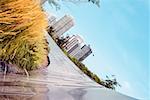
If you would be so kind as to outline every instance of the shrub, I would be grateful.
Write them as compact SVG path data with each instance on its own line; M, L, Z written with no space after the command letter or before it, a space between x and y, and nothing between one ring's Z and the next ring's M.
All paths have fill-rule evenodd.
M47 66L48 62L47 63L48 48L48 44L45 38L44 33L45 28L46 30L47 25L47 21L46 17L39 4L38 0L0 0L0 59L10 64L12 64L19 68L29 70L27 71L31 70L43 67L43 66Z

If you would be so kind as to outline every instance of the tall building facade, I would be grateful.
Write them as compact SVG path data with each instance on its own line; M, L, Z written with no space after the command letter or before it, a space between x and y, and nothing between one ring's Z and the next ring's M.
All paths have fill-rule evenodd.
M78 52L76 55L73 56L80 61L82 61L89 56L92 52L92 51L89 45L87 46L88 45L84 45Z
M48 23L49 27L55 24L56 22L56 17L52 15L48 15Z
M90 46L85 45L83 39L78 35L75 35L71 36L65 44L64 48L68 53L69 55L76 58L77 60L82 61L92 53L92 51L90 47Z
M74 26L74 22L73 17L72 17L69 15L65 15L65 16L60 19L61 20L55 21L57 22L53 24L52 27L55 32L54 32L53 36L59 38L67 31L72 27Z
M65 47L66 51L68 51L73 47L78 44L82 44L83 43L83 39L78 35L74 35L70 37L67 42Z
M78 53L78 49L79 51L83 43L83 39L78 35L74 35L70 37L66 43L65 47L64 47L66 51L67 51L69 55L73 56Z

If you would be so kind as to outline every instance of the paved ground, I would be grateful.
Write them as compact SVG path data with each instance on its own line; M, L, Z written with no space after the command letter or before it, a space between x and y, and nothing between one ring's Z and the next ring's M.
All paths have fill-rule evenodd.
M51 51L49 55L51 62L50 67L49 65L47 69L45 69L38 71L32 72L29 78L23 75L9 74L5 76L1 74L0 75L0 100L136 100L132 98L110 90L104 88L93 81L79 70L63 53L61 50L52 39L51 37L47 36L50 44L49 45L51 49Z
M48 75L51 76L56 76L58 78L62 79L62 81L67 80L67 84L68 83L70 82L78 85L79 82L80 84L81 86L81 82L85 87L85 83L86 84L93 86L102 87L93 81L87 76L82 72L81 71L75 64L72 63L74 62L69 61L71 60L67 58L69 57L65 56L65 55L52 39L49 35L48 37L49 43L51 50L49 55L51 62L50 67L49 65L48 70L50 73L48 74L54 74L52 75Z

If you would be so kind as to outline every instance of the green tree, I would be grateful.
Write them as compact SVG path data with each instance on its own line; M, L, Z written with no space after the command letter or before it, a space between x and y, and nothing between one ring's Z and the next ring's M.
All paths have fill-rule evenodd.
M112 74L112 78L111 78L107 76L106 77L107 79L105 81L105 87L107 87L111 89L115 90L115 89L117 86L121 87L121 86L117 81L114 74L113 76Z

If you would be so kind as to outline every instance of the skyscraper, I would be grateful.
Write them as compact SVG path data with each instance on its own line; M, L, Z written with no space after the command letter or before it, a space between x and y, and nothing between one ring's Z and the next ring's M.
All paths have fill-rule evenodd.
M74 26L74 22L73 18L69 15L65 15L65 16L52 25L53 30L55 31L53 35L54 37L59 38L67 31L72 27Z
M84 45L78 52L76 55L73 56L80 61L82 61L89 56L92 52L92 51L89 45L87 46L88 45Z
M70 37L66 43L65 48L64 46L65 49L68 53L69 54L72 56L74 56L78 51L79 49L80 51L80 47L81 48L83 43L83 39L78 35L74 35Z
M74 35L69 38L67 43L66 44L66 50L68 51L75 45L79 43L79 42L78 38Z
M49 27L50 27L56 23L56 17L52 14L50 15L48 15L48 23Z
M69 40L67 37L67 42L65 44L64 48L68 53L69 55L76 58L77 60L82 61L92 53L92 51L90 47L90 46L85 45L83 39L78 35L74 35L70 37L69 36Z

